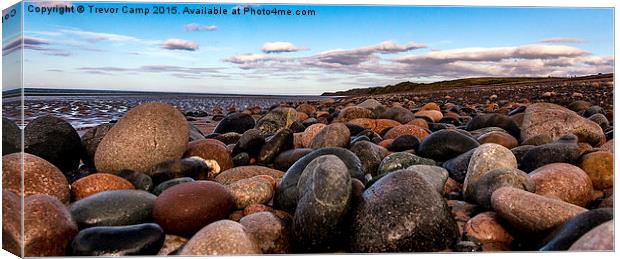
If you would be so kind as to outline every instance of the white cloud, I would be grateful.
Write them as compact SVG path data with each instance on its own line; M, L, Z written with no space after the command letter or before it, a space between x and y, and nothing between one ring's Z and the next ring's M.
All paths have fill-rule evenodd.
M268 42L264 43L261 49L264 53L274 53L291 52L295 52L303 50L307 50L304 48L300 48L289 42Z
M168 39L164 41L160 44L161 49L176 50L195 51L199 49L199 45L197 43L187 40L180 39L176 39L172 38L173 39Z
M581 39L577 38L563 37L558 37L556 38L549 38L539 41L539 43L584 43L585 41Z
M96 32L86 31L71 29L62 29L61 32L78 36L84 38L88 41L93 42L105 41L120 42L141 42L141 40L135 37L124 35L108 33Z
M186 31L213 31L217 30L217 26L213 25L202 25L195 23L189 23L191 24L186 24L184 27Z

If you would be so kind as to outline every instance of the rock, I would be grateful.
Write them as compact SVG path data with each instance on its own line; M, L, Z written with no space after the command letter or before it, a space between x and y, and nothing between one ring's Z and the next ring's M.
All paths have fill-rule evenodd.
M67 172L78 168L82 154L82 149L81 140L77 132L69 123L62 119L51 116L41 116L28 123L24 129L24 152L30 154L37 156L51 163L63 172Z
M159 184L154 188L152 193L155 195L159 196L162 192L169 188L179 184L190 182L195 182L194 178L188 177L182 177L180 178L176 178L165 181Z
M344 124L340 123L333 123L321 129L311 140L308 147L312 149L317 149L329 147L347 147L349 142L350 134L349 130Z
M497 131L493 131L495 132L490 132L482 135L477 138L478 142L481 144L489 143L493 143L501 145L509 149L511 149L518 146L518 141L512 136L506 133L501 132Z
M236 208L241 210L251 204L263 204L269 202L273 196L274 191L274 187L271 181L265 179L264 177L269 177L271 176L260 175L245 179L244 179L231 183L228 188L233 198Z
M189 135L188 143L189 142L204 139L205 139L205 137L203 133L193 124L188 121Z
M305 129L302 136L302 143L304 147L309 147L311 141L323 128L327 126L327 125L321 123L317 123L310 126Z
M601 107L596 105L592 106L591 106L584 110L583 115L583 117L588 118L596 114L601 114L605 115L606 114L605 110Z
M448 173L446 169L433 165L423 165L417 164L419 165L414 165L407 167L407 170L413 171L421 176L436 189L439 193L443 194L444 187L448 178Z
M485 173L479 178L478 183L474 186L476 187L473 191L473 201L475 202L485 209L491 209L491 197L493 192L502 187L511 187L524 190L529 192L533 192L537 190L534 182L527 173L515 168L507 167L500 168L494 169Z
M504 168L517 168L517 162L515 157L510 150L500 145L491 143L487 143L482 145L472 154L463 186L463 195L466 201L476 201L476 195L475 190L479 189L478 184L480 178L493 169Z
M16 194L10 191L2 190L2 249L3 249L15 255L20 256L22 255L22 216L23 214L20 197Z
M2 156L9 154L21 151L21 130L15 122L4 117L2 117Z
M450 210L452 216L456 222L458 227L459 232L459 236L463 236L465 226L468 221L475 215L479 212L479 206L475 204L468 203L464 201L460 200L447 200L447 204Z
M542 133L544 134L537 135L523 141L522 144L523 145L532 145L537 146L551 143L554 141L552 137L548 134Z
M156 196L147 192L140 190L114 190L110 191L102 192L87 197L73 203L69 207L72 216L80 229L97 226L114 226L138 224L147 222L151 220L151 213Z
M412 135L416 137L421 141L423 141L427 136L428 138L429 134L426 130L415 125L400 125L394 127L387 131L385 135L384 134L384 139L394 139L400 136L405 135Z
M597 113L593 115L589 117L588 116L588 120L592 121L599 125L600 126L602 130L607 130L605 129L609 128L610 124L608 120L605 116L605 115L598 113Z
M544 165L554 163L576 163L581 155L578 145L574 144L554 143L531 147L523 156L520 161L519 166L520 169L526 172L530 172Z
M432 110L439 111L440 111L440 107L436 103L432 102L424 104L421 108L420 106L419 110L424 111Z
M351 252L357 253L368 252L402 252L425 251L441 251L454 245L458 239L459 235L457 226L450 214L447 204L438 192L420 175L408 170L399 170L384 177L367 189L363 195L363 199L354 211L351 226Z
M284 151L289 150L294 148L294 139L293 132L289 129L282 129L277 132L274 136L267 141L260 151L257 159L259 163L266 164L271 164L278 154L282 153Z
M77 227L65 205L56 198L45 194L37 194L29 196L23 200L24 206L24 216L23 220L24 232L23 240L25 256L29 257L40 256L64 256L68 244L77 233Z
M226 146L223 142L213 139L202 139L200 140L193 141L188 144L188 148L183 157L187 158L190 157L197 156L205 160L215 160L220 168L221 172L227 170L233 167L232 157L227 150Z
M290 249L289 238L289 230L286 224L280 219L270 212L257 212L242 218L239 222L243 226L246 233L253 237L263 254L284 254L289 253Z
M177 251L183 246L187 243L188 239L179 236L166 234L165 239L163 245L157 254L162 256L171 255L176 251Z
M425 119L417 118L407 123L407 125L415 125L421 128L425 129L429 129L429 127L428 123Z
M346 149L340 148L321 148L303 157L292 165L285 174L276 188L276 191L274 195L274 208L283 210L289 212L293 212L297 205L298 197L298 181L303 171L310 162L319 156L328 155L337 155L343 163L347 166L349 175L353 178L356 178L362 182L366 182L363 172L361 162L357 156L352 152Z
M314 114L317 111L315 107L309 104L305 103L303 103L296 107L296 109L298 112L302 112L307 114L310 115Z
M352 145L353 146L349 149L358 157L362 164L362 168L363 172L366 177L370 176L373 177L379 175L378 170L379 166L384 158L389 154L388 150L380 146L368 141L359 141Z
M479 214L472 218L466 223L464 232L467 239L482 244L482 251L511 251L511 245L514 240L514 238L501 224L495 212L485 212Z
M157 197L154 203L153 210L153 219L157 223L164 229L166 233L184 236L190 236L212 222L227 218L228 214L233 210L235 202L232 195L228 189L223 185L215 182L207 181L198 181L179 184L167 189Z
M496 113L492 113L488 114L482 114L475 116L472 120L468 122L465 129L468 131L471 131L488 127L498 127L503 129L507 131L511 135L518 140L521 136L521 130L517 124L509 117L505 115ZM522 139L528 139L526 137Z
M344 221L349 209L351 189L351 177L345 164L336 155L324 155L314 159L307 165L299 179L297 186L299 198L293 219L292 230L292 236L296 250L309 252L324 251L331 251L338 247L339 241L344 239L345 230Z
M368 109L357 106L349 106L351 107L347 107L340 111L340 112L336 118L337 122L347 122L354 119L363 118L373 118L374 116L372 111Z
M460 241L455 245L454 252L479 252L483 251L481 245L471 241Z
M362 126L350 123L345 123L345 125L348 129L350 133L351 136L366 137L368 137L370 132Z
M91 167L95 167L94 159L97 148L102 140L109 131L115 124L109 123L103 123L86 131L81 138L81 143L83 148L82 157L82 161L87 165Z
M559 199L578 206L585 207L591 201L593 191L592 182L586 173L578 167L564 163L553 163L541 167L533 171L529 174L536 187L535 189L535 193L540 195Z
M198 255L202 256L209 255L232 255L255 254L261 254L261 249L254 241L252 236L245 232L243 225L233 221L227 220L220 220L205 226L190 239L181 250L179 254L183 256L187 256Z
M464 153L459 155L456 157L446 161L440 166L448 170L450 178L454 179L457 183L463 183L466 176L469 164L471 157L476 149L474 148Z
M435 165L435 162L429 159L427 159L405 152L397 152L389 155L384 158L378 168L377 174L380 176L395 171L407 168L414 165Z
M571 251L614 251L614 221L613 219L596 227L585 234L574 243L568 250Z
M418 147L420 143L419 139L417 137L410 135L403 135L394 139L394 140L391 144L389 150L392 151L397 152L409 150L417 150Z
M409 110L401 107L393 107L388 109L384 112L380 114L378 118L383 119L389 119L397 121L402 124L404 124L414 119L415 119L415 117L413 113Z
M441 131L434 132L421 142L418 148L417 152L420 156L432 159L436 161L445 161L458 156L466 152L479 146L478 142L472 138L461 133L455 130L439 130Z
M216 136L214 136L211 138L219 141L227 145L229 145L234 144L238 142L242 135L242 134L234 132L227 132L229 133L219 134ZM208 136L207 139L210 139Z
M372 131L376 133L379 133L389 128L390 128L401 125L402 124L397 121L389 119L375 119L362 118L358 119L354 119L350 121L349 120L349 124L352 124L360 126L364 128Z
M385 107L378 101L374 99L368 99L357 105L358 107L365 108L372 111L373 113L378 115L385 111Z
M584 154L581 160L580 167L585 171L592 181L593 187L596 189L605 189L613 187L613 154L609 152L601 151Z
M161 103L145 103L130 110L113 126L100 143L95 154L95 164L98 171L103 172L112 172L127 169L139 172L144 172L152 168L156 165L167 160L180 159L186 150L189 136L189 130L185 118L182 113L172 106Z
M246 166L250 164L250 160L252 159L249 154L245 152L242 152L237 154L232 158L234 166L237 167L242 166Z
M70 244L70 255L81 256L118 256L141 255L155 255L161 248L165 239L164 231L156 224L150 223L136 225L96 227L88 228L80 231Z
M120 170L122 171L115 172L114 175L121 177L125 179L131 183L136 189L148 191L150 192L153 188L153 181L150 176L149 176L145 174L136 172L129 170Z
M274 161L274 169L282 171L286 171L287 170L298 160L302 157L312 152L314 150L307 148L295 148L297 149L293 149L282 152L278 155L276 157Z
M511 187L502 187L493 192L491 199L491 204L493 208L497 213L499 217L505 220L511 225L520 231L528 233L545 233L562 224L572 217L580 213L586 212L587 210L578 206L556 199L549 198Z
M292 108L279 107L272 110L257 122L255 128L261 131L265 135L272 134L283 128L288 128L293 122L298 120L298 115L296 110Z
M260 151L265 142L263 135L260 130L254 129L250 129L243 133L241 137L235 146L233 150L233 156L241 152L246 152L252 156L256 156Z
M484 127L486 128L475 129L477 130L468 131L464 130L460 131L462 133L476 139L477 138L485 134L493 132L500 132L504 133L509 134L507 131L501 128L497 127Z
M600 150L602 151L611 152L609 153L614 153L614 141L615 140L611 139L604 144L599 147Z
M605 222L613 219L613 209L595 209L577 215L571 218L550 235L550 239L539 251L561 251L568 250L572 244L589 231Z
M266 205L262 204L251 204L244 208L243 212L243 216L247 216L251 214L262 212L269 212L273 213L275 210L272 208Z
M178 160L171 160L160 163L147 174L152 178L154 184L158 184L171 179L183 177L190 177L197 180L204 180L211 179L217 176L221 170L218 164L213 160L204 160L199 157L191 157Z
M305 129L306 128L301 121L297 120L299 121L295 121L287 128L289 129L294 133L302 133ZM304 113L298 113L298 117L300 117L300 120L303 118L307 119L307 115Z
M256 123L252 116L245 113L235 112L228 115L221 120L217 125L213 132L222 134L226 133L233 132L241 134L250 129L254 128Z
M56 166L37 156L25 153L13 153L2 157L2 186L3 190L10 191L20 195L28 196L38 194L46 194L57 198L65 204L69 203L70 197L70 187L64 175ZM22 165L23 167L23 175L22 172Z
M579 112L584 110L592 106L592 104L586 101L580 100L578 100L571 103L567 106L567 108L575 112Z
M74 201L79 200L94 194L106 191L115 190L135 189L133 185L128 181L123 178L111 174L103 173L97 173L81 178L73 183L72 182L71 189L71 193Z
M523 122L521 126L521 136L523 140L544 133L549 134L553 139L557 139L561 136L568 133L574 134L579 137L579 142L586 142L596 147L602 145L605 141L605 137L601 128L595 123L580 116L576 113L568 109L558 105L547 103L536 103L528 106L524 114Z
M284 172L266 167L262 166L243 166L232 168L219 174L214 180L225 185L228 185L232 183L240 180L249 178L260 175L266 175L271 177L277 180L283 177Z
M430 121L433 122L438 122L443 118L443 114L440 111L436 110L423 110L419 111L414 114L415 118L425 118Z

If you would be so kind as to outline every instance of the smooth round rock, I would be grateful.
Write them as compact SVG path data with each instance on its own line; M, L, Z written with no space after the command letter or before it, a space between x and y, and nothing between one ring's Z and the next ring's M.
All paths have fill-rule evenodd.
M596 227L585 234L574 243L568 250L571 251L614 251L614 221L613 219Z
M606 208L602 209L595 209L577 215L571 218L549 236L552 238L539 250L541 251L564 251L569 249L571 245L590 230L603 223L613 219L613 209Z
M284 172L270 168L262 166L240 166L225 171L216 176L214 180L225 185L228 185L232 183L240 180L249 178L260 175L266 175L271 177L275 179L279 179L283 177Z
M420 157L410 153L404 152L397 152L389 155L384 158L378 168L377 175L383 175L395 171L409 167L413 165L418 165L422 164L427 165L435 165L435 162L432 160Z
M161 103L145 103L130 110L113 126L100 143L95 154L95 167L102 172L112 172L127 169L139 172L144 172L167 160L180 159L187 148L189 136L189 129L185 118L182 113L170 105Z
M535 193L541 195L559 199L578 206L584 207L591 202L593 190L592 182L586 173L578 167L570 164L562 163L553 163L541 167L533 171L529 174L536 187L535 188Z
M368 109L372 111L376 114L381 112L385 111L385 107L378 101L374 99L367 99L361 103L360 103L356 106Z
M446 169L433 165L425 165L417 164L419 165L414 165L407 167L407 170L413 171L421 176L436 189L439 193L443 193L444 187L448 179L449 175Z
M229 213L233 210L235 204L233 197L228 189L223 185L215 182L207 181L198 181L179 184L167 189L157 197L154 203L153 210L153 219L168 233L183 236L190 236L212 222L227 218Z
M389 151L383 147L368 141L359 141L352 145L350 149L360 160L362 164L362 168L363 172L366 177L370 176L373 177L378 175L378 169L383 159L388 155Z
M507 131L511 135L517 139L519 139L521 134L520 129L514 121L509 117L505 115L496 113L490 113L488 114L482 114L475 116L472 120L468 122L465 129L468 131L471 131L489 127L498 127L503 129Z
M502 187L493 192L491 199L491 204L493 208L497 213L499 217L505 220L511 225L520 231L527 233L545 233L559 226L574 216L587 211L586 209L563 201L542 196L519 189L508 187Z
M316 158L323 155L336 155L347 166L349 175L363 182L366 182L363 172L361 162L357 156L352 152L346 149L344 148L323 148L316 150L309 154L303 157L292 165L282 178L276 189L274 196L274 208L275 208L289 212L293 212L297 205L298 197L298 181L303 171L310 162Z
M347 122L354 119L363 118L373 118L374 116L372 111L368 109L362 107L356 106L351 106L345 108L339 112L338 116L336 118L337 121L342 122Z
M457 182L462 184L466 176L469 164L471 157L476 150L477 149L472 149L456 157L446 161L440 165L448 170L450 178L454 179Z
M151 177L143 173L136 172L129 170L123 170L113 173L115 175L123 178L130 182L136 189L148 191L150 192L153 188L153 181Z
M317 149L329 147L347 147L349 143L350 133L349 129L345 124L339 123L333 123L321 129L310 141L308 147L312 149Z
M230 132L222 134L213 133L218 135L211 137L211 138L219 141L227 145L229 145L234 144L238 142L242 135L241 133L234 132ZM207 139L210 139L208 136Z
M2 190L2 249L3 249L17 256L22 255L21 242L22 244L22 209L20 196L10 191Z
M593 105L589 102L581 100L578 100L571 103L567 106L567 108L575 112L579 112L584 110Z
M69 207L72 216L80 229L97 226L116 226L138 224L151 221L152 210L156 196L143 190L113 190L94 194L73 203Z
M394 139L389 148L390 151L399 152L409 150L417 150L418 146L419 146L420 142L418 138L412 135L403 135Z
M606 130L610 126L610 122L608 120L605 115L598 113L588 117L588 120L590 120L594 122L600 126L602 130Z
M82 154L82 149L81 140L76 130L67 122L63 119L51 116L41 116L28 123L24 129L24 152L40 157L51 163L57 167L63 172L67 172L78 168Z
M609 152L602 151L598 151L583 155L582 160L580 166L587 174L590 178L595 189L605 189L613 187L613 154Z
M474 139L455 130L441 130L434 132L421 142L418 148L417 152L421 157L430 158L436 161L445 161L455 157L479 146L480 144Z
M9 118L2 117L2 156L9 154L21 151L21 130L14 121L7 119Z
M94 159L97 148L102 140L109 131L115 124L109 123L103 123L92 128L88 130L82 135L81 140L82 146L84 150L82 154L82 161L87 165L93 167L95 166Z
M504 168L517 168L517 160L510 150L500 145L491 143L487 143L482 145L472 154L463 186L463 195L466 200L471 201L475 201L475 190L479 188L478 183L481 177L493 169Z
M387 129L390 128L401 125L401 123L397 121L389 119L379 119L359 118L361 119L356 119L349 121L349 124L352 124L360 126L364 128L372 131L376 133L378 133L382 132Z
M255 243L254 239L250 234L246 233L242 224L229 220L219 220L206 226L196 233L185 245L178 255L187 256L225 255L261 254L261 248Z
M314 151L308 148L297 148L282 152L275 157L274 164L274 169L282 171L286 171L298 160L302 157Z
M265 143L265 139L262 132L256 129L250 129L243 133L241 137L234 147L232 154L235 155L241 152L245 152L253 156L257 155L260 150Z
M189 177L182 177L180 178L176 178L165 181L161 183L154 188L152 192L155 195L159 196L162 192L171 187L182 183L192 182L196 182L193 178Z
M532 145L536 146L546 144L552 143L554 141L552 137L548 134L543 134L545 133L538 135L537 135L525 140L520 144L525 145Z
M312 105L305 103L303 103L296 107L296 109L298 112L302 112L307 114L310 115L314 114L317 110L315 109L317 108Z
M583 117L587 118L592 116L596 114L606 114L605 110L601 107L597 105L593 105L584 110L583 115Z
M581 156L581 152L578 145L574 144L556 143L551 143L537 146L530 148L523 156L520 161L519 166L520 169L526 172L531 172L538 168L547 164L556 163L570 163L568 164L576 163Z
M307 165L299 179L297 186L299 193L299 200L293 217L292 234L295 250L308 252L331 251L338 247L339 242L344 239L345 229L344 223L349 209L351 189L351 177L348 172L347 166L336 155L324 155L314 159Z
M38 194L47 194L55 197L65 204L69 203L70 197L70 187L68 182L64 175L57 167L43 159L34 155L19 152L21 153L13 153L2 157L2 188L20 195L28 196ZM22 187L22 175L23 177L23 190ZM22 165L23 167L23 175L22 172Z
M77 227L65 205L60 202L57 198L43 194L35 194L24 199L24 216L23 220L24 232L23 242L24 246L24 254L29 257L40 256L64 256L66 252L66 248L69 243L77 233Z
M429 133L424 129L418 126L414 125L399 125L392 128L385 133L384 138L385 139L394 139L400 136L405 135L412 135L416 137L421 141L425 139L425 138L429 136Z
M173 255L181 248L187 243L188 239L183 237L174 235L166 234L165 237L164 243L161 248L158 252L157 255L165 256L168 255Z
M135 187L128 181L123 178L111 174L103 173L96 173L79 179L71 184L71 193L74 201L79 200L94 194L106 191L115 190L135 189Z
M164 231L157 224L151 223L123 226L116 226L94 227L81 230L75 237L70 245L70 255L81 256L118 256L141 255L155 255L159 251L163 244L165 239Z
M227 186L233 198L236 208L241 210L251 204L264 204L270 201L273 196L274 190L274 186L271 181L264 178L271 176L260 175L234 182ZM274 182L276 180L270 179Z
M435 110L421 110L417 112L413 115L417 118L426 118L431 121L434 122L439 122L443 117L443 113L442 115L441 111Z
M511 149L518 146L518 141L514 137L509 134L497 131L493 131L482 135L477 138L478 142L481 144L489 143L493 143L501 145L509 149Z
M389 119L397 121L403 124L404 124L416 118L415 117L414 115L410 110L400 107L394 107L387 109L384 113L380 114L378 118L383 119Z
M516 168L506 167L491 170L482 175L476 185L476 189L473 190L474 200L477 204L486 209L491 209L491 196L494 191L502 187L511 187L526 190L524 191L533 192L536 190L536 186L534 182L528 174Z
M258 212L242 217L239 222L243 226L246 233L253 237L263 254L285 254L290 252L290 246L289 235L290 231L286 223L270 212Z
M350 246L351 252L358 253L432 251L441 251L454 245L459 237L458 228L445 201L437 191L420 175L408 170L401 170L392 173L382 178L365 191L360 202L353 213L353 218L351 224L351 241Z
M258 120L255 126L256 129L260 130L263 135L267 135L276 133L279 129L288 128L293 122L298 120L298 114L296 110L292 108L283 107L279 107L272 110L267 114L263 117Z
M158 184L171 179L183 177L190 177L197 180L207 180L216 177L220 171L219 165L213 160L205 160L199 157L191 157L178 160L169 160L156 165L148 174L152 179L154 184Z
M317 123L310 126L305 129L302 135L302 143L304 147L309 147L311 141L323 128L327 126L327 125L321 123Z
M229 114L225 117L218 123L213 132L222 134L226 133L233 132L241 134L250 129L254 128L255 124L255 120L252 116L245 113L236 112Z
M183 157L187 158L188 157L196 156L200 157L205 160L213 160L217 161L221 171L227 170L233 167L233 163L232 158L227 150L225 145L223 142L213 139L202 139L193 141L188 144L188 148Z
M504 226L502 226L495 212L485 212L478 214L469 220L465 225L464 234L467 239L476 242L481 243L483 251L510 251L511 245L514 240L514 238Z
M289 129L281 129L263 145L258 155L257 160L259 163L266 164L271 164L278 154L282 153L284 151L289 150L294 148L294 139L293 132Z

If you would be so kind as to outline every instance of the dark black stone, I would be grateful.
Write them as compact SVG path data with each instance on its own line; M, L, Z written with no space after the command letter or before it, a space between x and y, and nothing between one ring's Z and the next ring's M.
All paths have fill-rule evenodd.
M164 232L160 226L154 223L145 223L136 225L122 226L94 227L82 230L78 233L70 244L68 254L78 256L117 256L140 255L156 255L163 245L165 238Z
M588 119L598 124L601 128L601 129L606 130L610 125L609 121L608 120L605 116L605 115L598 113L597 113L589 117L588 118Z
M520 129L513 120L509 117L505 115L496 113L489 114L481 114L476 116L467 124L466 129L468 131L472 131L478 129L489 127L498 127L503 129L518 140L520 140Z
M298 160L302 157L312 152L314 150L307 148L299 148L297 149L293 149L285 151L281 153L277 156L276 157L274 161L274 168L281 171L286 171Z
M610 128L609 127L605 133L606 141L608 141L612 139L613 139L614 133L613 127Z
M312 117L310 118L309 118L303 121L302 124L306 127L308 127L319 122L318 121L316 118Z
M289 129L281 129L263 145L258 155L257 159L258 163L264 164L266 165L271 164L278 154L283 152L294 148L294 138L293 131Z
M17 152L21 152L21 131L15 122L4 117L2 119L2 156L9 154Z
M519 169L529 173L542 166L553 163L564 163L575 164L581 156L578 145L574 144L552 143L533 147L523 156L519 164Z
M77 132L69 123L62 119L51 116L41 116L30 122L24 129L24 152L35 155L44 159L58 167L61 171L66 172L77 169L79 165L82 154L82 149L81 140Z
M152 179L154 185L157 185L165 181L176 178L185 177L190 177L197 180L204 180L208 179L209 171L212 169L207 166L203 159L195 158L191 157L178 160L171 160L163 162L159 164L153 169L147 173Z
M101 141L105 136L110 129L115 125L108 123L103 123L86 131L82 136L81 141L83 149L82 156L82 160L85 164L89 166L94 167L94 158L96 150L98 146Z
M456 157L444 162L441 166L447 170L448 170L450 178L454 180L459 183L463 183L467 173L469 162L473 154L476 149L472 149Z
M398 152L408 150L415 150L419 147L420 142L418 138L412 135L402 135L393 140L389 148L390 151Z
M479 146L480 144L474 139L461 133L456 130L440 130L431 134L422 141L419 146L417 152L420 156L432 159L436 161L445 161L455 157Z
M221 120L216 127L213 132L216 133L222 133L235 132L241 134L250 129L254 128L256 123L254 119L251 115L245 113L235 112L237 113L232 113L228 115Z
M137 172L130 170L123 170L119 171L114 173L114 174L127 180L132 183L135 187L136 189L148 191L150 192L153 188L154 186L153 181L151 177L143 173Z
M246 152L252 156L256 156L260 151L262 147L265 142L265 138L259 130L255 129L250 129L243 133L240 139L239 139L232 152L233 156L241 152Z
M205 139L205 137L203 133L193 124L192 123L188 123L189 131L189 142L196 140Z
M461 121L455 118L449 117L444 117L438 121L438 123L447 124L451 124L455 126L460 126L462 124Z
M232 158L233 163L235 167L249 165L250 161L250 155L246 152L242 152L237 154Z
M86 165L81 165L78 169L72 170L68 172L65 172L65 176L70 185L71 184L79 179L87 176L91 174L96 173L96 169L94 167L90 167Z
M360 141L354 143L350 149L360 160L362 164L362 169L364 174L367 178L372 177L378 175L378 169L381 162L388 154L388 150L383 147L368 141Z
M304 124L298 121L294 121L289 127L290 130L294 133L300 133L305 131L306 127L306 126L302 125Z
M384 112L377 118L382 119L391 119L400 122L401 124L405 124L410 121L416 118L415 117L413 113L413 112L405 108L401 107L393 107L388 109Z
M169 188L178 184L189 182L194 182L195 180L189 177L183 177L179 178L176 178L162 182L154 188L152 192L153 194L158 196L164 191Z
M363 131L367 130L366 129L358 125L350 123L346 123L345 125L346 125L350 132L351 137L352 136L355 136L362 132Z
M367 136L355 136L357 137L352 137L350 141L350 145L348 146L352 146L356 143L362 141L371 141L369 137Z
M323 155L335 155L341 159L347 166L349 175L365 183L366 181L364 176L360 159L352 152L344 148L332 147L318 149L306 155L293 164L287 171L280 182L277 186L275 191L273 203L275 208L287 211L288 212L294 212L298 199L298 194L297 183L303 171L310 162L316 158Z
M239 140L241 137L243 135L235 132L228 132L230 133L226 133L218 135L212 138L222 142L227 145L236 144Z
M80 229L97 226L114 226L138 224L152 221L151 213L156 196L145 191L139 190L114 190L97 193L72 203L69 207L70 213Z
M549 240L539 251L555 251L568 250L573 243L590 230L601 224L613 219L613 208L602 208L600 209L594 209L578 214L567 221L563 224L555 231L549 235Z
M604 115L606 114L605 110L601 107L596 105L592 106L591 106L584 111L583 116L583 117L588 118L595 114L599 113Z
M512 110L508 113L508 116L510 116L520 113L525 112L525 111L527 107L528 106L521 106Z

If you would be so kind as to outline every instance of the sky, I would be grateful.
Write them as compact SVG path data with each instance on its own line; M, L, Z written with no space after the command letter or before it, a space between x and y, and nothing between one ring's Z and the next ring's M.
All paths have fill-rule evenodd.
M313 16L231 15L231 10L240 5L206 4L193 5L169 4L164 7L177 7L180 13L185 7L220 7L228 10L228 15L179 14L175 15L101 14L84 13L45 15L28 11L28 6L41 7L91 5L104 8L129 6L153 9L153 4L86 3L82 2L32 3L25 2L23 41L24 87L216 93L255 94L315 95L325 92L387 85L405 81L429 82L469 77L494 76L576 76L613 72L613 8L549 8L390 6L287 5L251 5L255 9L314 10ZM5 75L18 66L6 66L10 60L19 60L21 51L14 45L22 40L20 33L10 33L12 24L6 21L3 25L3 67ZM4 77L3 90L18 87L18 80Z

